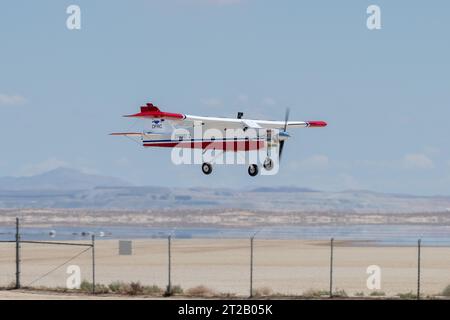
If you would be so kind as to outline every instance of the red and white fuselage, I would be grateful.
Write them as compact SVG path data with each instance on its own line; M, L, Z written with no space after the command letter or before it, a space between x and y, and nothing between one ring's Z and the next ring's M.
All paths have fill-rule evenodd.
M228 151L247 151L256 150L267 147L267 139L270 131L294 128L323 127L327 125L325 121L282 121L260 120L237 118L208 117L168 112L164 112L149 102L146 106L142 106L140 112L135 114L124 116L149 120L148 128L142 132L113 133L112 135L140 136L144 147L185 148L214 149Z

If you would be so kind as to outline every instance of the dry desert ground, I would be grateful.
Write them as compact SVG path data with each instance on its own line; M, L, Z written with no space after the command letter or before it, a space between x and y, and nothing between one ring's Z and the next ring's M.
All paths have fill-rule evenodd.
M250 241L246 239L188 239L172 239L172 284L179 285L184 289L203 285L218 293L230 293L245 297L249 295L250 263ZM329 241L284 240L272 240L254 239L254 259L253 288L286 295L299 295L312 290L328 290L330 277L330 250ZM344 290L350 296L363 292L366 296L375 291L367 288L367 268L372 265L380 266L381 272L381 291L389 296L401 293L416 292L418 275L417 264L417 247L377 246L373 244L358 244L347 242L336 242L334 252L333 285L335 291ZM96 242L96 282L107 285L116 281L132 282L137 281L147 285L155 285L166 288L168 276L168 245L166 239L133 240L133 255L118 255L118 240L104 240ZM21 250L21 281L23 286L38 287L65 287L68 276L66 268L70 265L80 266L82 278L91 282L92 272L92 258L90 249L77 257L86 248L82 247L35 244L23 243ZM450 248L424 246L421 252L421 290L424 295L437 295L450 283ZM7 286L15 280L15 244L0 243L0 286ZM12 291L2 291L0 298L14 298ZM27 293L16 293L18 298L28 298Z

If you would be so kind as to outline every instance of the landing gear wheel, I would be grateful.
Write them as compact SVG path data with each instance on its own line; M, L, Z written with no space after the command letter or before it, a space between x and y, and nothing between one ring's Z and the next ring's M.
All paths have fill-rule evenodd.
M206 162L202 164L202 170L205 175L208 175L212 173L212 165L210 163L206 163Z
M266 169L268 171L272 170L274 166L273 161L271 158L267 157L264 162L263 165L264 169Z
M248 167L248 171L249 175L253 177L257 175L258 175L259 169L258 171L258 166L255 164L253 164Z

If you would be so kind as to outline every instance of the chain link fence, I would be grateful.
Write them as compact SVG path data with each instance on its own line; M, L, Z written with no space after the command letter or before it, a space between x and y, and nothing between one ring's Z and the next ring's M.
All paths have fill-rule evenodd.
M138 288L135 293L164 295L164 293L224 297L299 296L311 298L330 297L388 297L417 298L417 292L423 298L450 295L445 289L450 283L450 248L445 243L421 241L408 239L398 244L372 239L325 239L294 239L281 234L278 240L275 233L269 236L263 233L217 238L206 237L190 238L178 238L175 231L170 237L160 234L155 238L131 240L130 252L120 252L120 240L104 237L92 243L86 235L83 240L51 241L29 241L25 234L21 236L19 261L20 287L62 289L73 283L74 267L79 268L79 276L83 286L95 286L97 293L117 292L124 293L119 287ZM0 288L14 287L16 279L16 242L12 240L0 242Z
M16 268L15 263L15 245L11 243L0 243L0 288L9 288L15 286L15 272Z

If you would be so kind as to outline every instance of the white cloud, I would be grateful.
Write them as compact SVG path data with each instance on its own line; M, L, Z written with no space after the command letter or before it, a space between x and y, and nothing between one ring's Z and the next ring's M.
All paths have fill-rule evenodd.
M418 153L416 154L408 154L404 156L403 161L404 166L409 169L430 169L434 168L434 162L427 155Z
M27 99L22 96L18 95L12 95L4 94L0 93L0 105L8 106L21 105L26 103L27 101Z
M314 155L308 158L303 161L303 164L310 167L315 167L324 168L329 166L329 159L327 156L323 155Z
M399 167L398 160L395 161L391 160L363 160L355 159L355 160L350 163L349 161L349 164L350 168L356 166L373 169L398 169Z
M329 167L330 162L328 157L324 155L314 155L310 157L306 158L302 160L294 161L291 163L291 167L295 169L325 169Z
M262 100L262 104L266 106L272 106L276 105L276 101L272 98L271 97L267 97Z
M244 94L239 94L241 95L238 95L237 99L238 103L245 104L246 104L249 102L249 98L248 95Z
M426 155L432 156L436 156L440 154L440 152L441 152L439 148L432 146L428 146L424 148L423 151Z
M223 105L223 103L220 99L216 98L205 98L201 100L201 103L206 106L211 107L219 107Z

